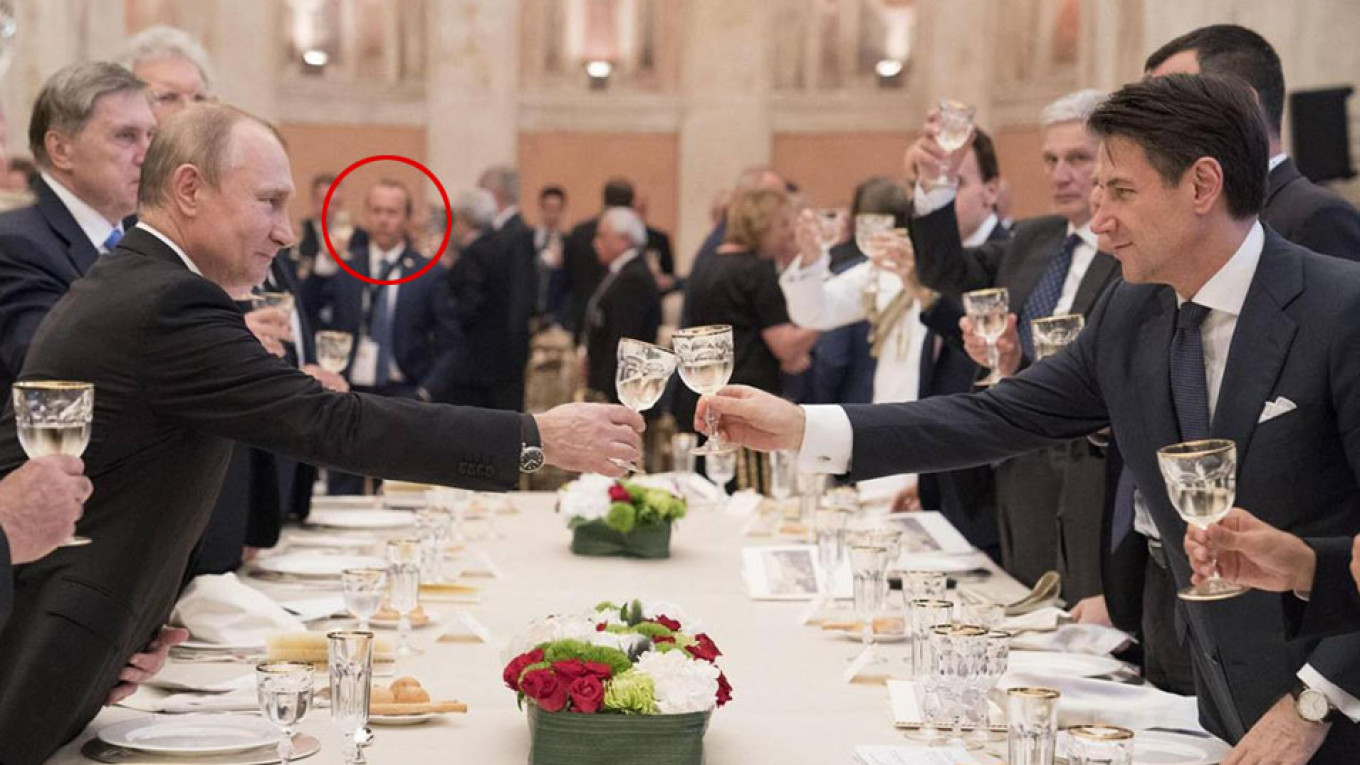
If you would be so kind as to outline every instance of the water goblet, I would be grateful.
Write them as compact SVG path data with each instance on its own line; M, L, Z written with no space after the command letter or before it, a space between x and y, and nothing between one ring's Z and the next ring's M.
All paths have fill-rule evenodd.
M94 411L94 385L88 382L47 380L27 380L12 384L12 400L18 441L29 459L59 454L78 457L82 456L90 441ZM91 538L74 535L59 546L72 547L90 544Z
M1234 503L1236 480L1236 448L1233 440L1210 439L1173 444L1157 451L1157 460L1172 503L1185 522L1205 530L1228 514ZM1243 595L1250 589L1220 579L1216 563L1212 576L1200 584L1178 591L1178 597L1190 601L1215 601Z
M1002 379L997 342L1005 330L1009 308L1009 294L1007 288L992 288L967 292L963 294L963 302L966 314L972 320L975 330L986 341L988 365L991 374L976 384L982 386L994 385Z
M1035 351L1035 361L1042 360L1057 353L1076 340L1084 326L1085 318L1080 314L1062 314L1031 320L1030 325Z
M387 571L383 569L363 568L348 568L341 571L341 581L344 600L347 609L358 621L358 628L362 631L369 629L369 621L379 609L383 593L387 587Z
M679 360L678 367L682 381L694 392L702 396L713 396L728 383L734 368L734 343L731 325L707 325L676 330L672 336L672 343ZM691 453L704 456L736 451L736 447L724 444L719 428L719 416L711 407L705 410L705 428L709 434L709 440L702 446L695 449Z
M421 545L419 539L400 539L387 542L386 548L388 564L389 604L399 615L399 644L395 653L399 656L413 656L424 652L410 645L411 614L419 604Z
M354 337L353 333L331 330L316 331L314 338L317 362L322 368L335 374L341 374L349 363L351 353L353 349Z
M261 714L281 730L281 738L276 750L282 764L287 765L295 753L293 738L295 726L303 719L311 703L313 692L313 670L311 664L287 661L262 662L256 666L257 698Z
M952 154L963 147L972 133L974 125L973 120L976 109L966 104L944 98L938 104L938 127L935 137L936 141L947 154ZM948 161L941 162L939 174L932 185L936 186L947 185L949 181L945 169Z

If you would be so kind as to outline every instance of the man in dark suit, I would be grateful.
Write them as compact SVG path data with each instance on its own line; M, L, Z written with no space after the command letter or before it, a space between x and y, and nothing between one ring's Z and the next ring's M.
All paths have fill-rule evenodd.
M563 318L567 297L567 286L563 264L565 240L568 233L565 229L565 217L568 201L565 189L553 183L541 189L538 200L538 218L534 233L534 241L539 277L538 302L536 310L542 321L541 326L564 324Z
M65 455L53 455L28 461L0 481L0 631L4 628L13 604L13 580L9 573L11 566L30 562L46 556L74 534L76 522L81 515L83 502L90 496L92 484L83 474L83 463L80 459Z
M234 440L329 467L395 478L502 490L514 486L521 474L547 463L616 475L622 472L610 459L638 460L642 419L621 407L570 405L534 416L417 403L407 399L326 391L316 381L265 350L247 328L233 300L264 280L271 262L293 237L286 212L292 173L280 139L270 126L228 106L200 105L163 121L147 154L139 196L139 225L57 304L35 337L23 377L91 380L100 391L91 444L85 456L95 490L77 529L95 542L77 550L61 550L16 570L14 614L0 639L0 762L13 765L37 764L78 733L97 712L128 657L158 629L173 607L192 547L206 524ZM11 414L0 420L0 470L10 471L23 460Z
M1132 83L1114 95L1087 122L1102 140L1093 229L1120 261L1125 281L1108 290L1075 344L982 394L936 398L913 404L865 407L795 407L746 388L731 388L699 409L715 405L728 437L754 448L801 448L801 465L861 478L908 469L939 469L986 462L1112 427L1163 540L1177 585L1188 585L1192 572L1180 544L1185 526L1164 488L1155 451L1171 443L1213 436L1237 443L1237 502L1279 527L1304 537L1350 535L1360 531L1359 399L1349 393L1360 378L1360 330L1350 318L1360 307L1360 268L1337 259L1318 256L1264 229L1257 219L1265 194L1266 131L1254 98L1241 81L1178 75ZM1194 661L1201 720L1210 731L1236 744L1237 761L1329 765L1355 762L1360 753L1355 696L1360 693L1360 635L1289 641L1277 596L1251 593L1215 603L1178 603ZM1324 695L1323 714L1295 699Z
M458 196L452 206L453 225L451 239L460 251L447 276L447 290L450 297L456 339L451 345L453 354L443 400L458 404L510 409L504 404L504 395L496 389L504 383L508 374L503 364L496 363L509 343L511 301L506 298L511 292L514 271L511 267L511 257L493 231L495 205L491 194L480 188Z
M1017 353L1002 356L1002 373L1011 374L1033 357L1028 331L1030 320L1056 314L1089 314L1104 289L1119 277L1118 263L1099 250L1090 227L1090 203L1096 144L1085 128L1085 120L1104 96L1098 91L1086 90L1063 96L1043 111L1043 158L1055 214L1018 222L1008 240L989 242L975 248L964 248L960 240L952 184L925 189L921 181L938 177L945 154L934 139L934 120L907 154L919 184L910 228L920 282L954 301L965 292L993 287L1007 287L1021 343ZM1104 464L1084 438L999 464L995 469L1001 553L1006 570L1031 585L1046 571L1057 569L1063 576L1063 596L1071 603L1100 592L1099 514L1090 512L1104 503ZM948 160L956 166L966 154L957 151Z
M628 208L610 208L601 215L596 235L595 246L600 263L607 269L607 274L588 303L585 315L585 341L587 364L587 386L615 402L619 401L616 389L617 349L620 338L631 338L654 344L661 319L660 294L641 249L647 242L646 228L637 213Z
M521 412L524 406L525 375L529 359L531 326L538 304L539 275L535 233L519 214L520 180L518 171L509 165L496 165L483 172L477 186L491 193L496 206L491 235L505 262L499 266L506 270L509 283L506 344L493 359L499 365L502 382L495 387L497 398L493 407Z
M88 62L67 67L49 77L37 99L29 126L30 148L43 176L35 188L37 200L33 206L0 215L0 389L7 392L17 376L33 336L48 311L73 283L87 272L101 254L110 251L122 234L122 220L134 212L140 168L155 125L144 84L123 67L104 62Z
M599 220L599 215L576 225L567 237L564 246L564 268L569 292L566 313L566 328L579 338L584 328L584 316L586 304L605 275L605 269L599 262L594 250L594 242ZM634 202L635 195L632 183L624 178L615 178L607 181L603 189L603 209L614 207L631 207Z

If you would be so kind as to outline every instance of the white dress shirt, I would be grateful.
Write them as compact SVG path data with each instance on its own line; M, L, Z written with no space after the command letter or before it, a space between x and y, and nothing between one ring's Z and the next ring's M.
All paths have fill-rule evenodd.
M122 229L122 222L110 222L98 212L52 176L43 170L40 175L72 215L78 225L94 247L101 255L108 252L104 245L112 231Z
M369 276L380 279L387 263L397 262L402 256L405 250L405 242L400 242L391 249L383 251L371 237L368 244L369 266ZM366 314L369 308L368 301L375 299L385 290L387 297L387 319L390 324L394 316L401 284L382 286L372 290L365 289L362 306ZM405 381L393 353L389 352L389 382L396 383ZM352 372L351 383L359 386L372 387L377 380L368 378L357 366ZM396 278L401 268L396 268L387 278ZM365 336L364 341L371 340Z
M496 215L493 219L493 230L498 231L505 226L509 219L520 212L517 205L510 205Z

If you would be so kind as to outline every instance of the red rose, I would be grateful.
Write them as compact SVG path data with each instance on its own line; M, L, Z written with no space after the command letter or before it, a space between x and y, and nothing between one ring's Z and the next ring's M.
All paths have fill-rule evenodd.
M515 657L508 663L503 673L503 679L506 685L512 690L519 691L519 679L525 667L543 660L544 654L541 649L535 649Z
M632 498L628 492L620 483L616 483L609 487L609 497L612 502L632 503Z
M675 643L675 638L672 636L659 636L652 638L653 644L668 643Z
M531 698L546 712L557 712L563 709L567 701L567 688L556 673L549 669L538 669L527 673L521 682L520 687L521 691Z
M694 636L696 642L685 649L694 657L711 663L715 661L717 657L721 655L721 651L716 646L704 632Z
M681 623L664 615L659 615L654 619L652 621L663 626L672 631L679 631L681 628Z
M586 666L579 659L570 659L552 663L552 669L570 681L585 675L587 671Z
M724 674L720 673L718 680L718 689L716 695L716 706L720 707L726 704L732 698L731 687Z
M602 681L611 678L613 673L612 667L608 664L597 662L585 662L585 669L589 674L598 678Z
M606 631L607 627L607 623L598 623L595 628L597 632L602 632Z
M572 681L568 689L573 711L585 714L592 714L597 712L602 702L604 687L600 679L592 675L585 675Z

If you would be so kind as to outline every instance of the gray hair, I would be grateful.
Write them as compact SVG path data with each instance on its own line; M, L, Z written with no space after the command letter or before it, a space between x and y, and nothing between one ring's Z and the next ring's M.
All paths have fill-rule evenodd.
M647 233L645 224L636 211L628 207L608 207L601 216L599 224L600 229L607 226L613 231L626 237L637 247L644 247L647 241Z
M207 90L211 93L213 78L206 51L194 37L183 30L167 26L155 26L144 30L128 40L122 52L115 61L130 70L135 70L139 63L174 58L185 59L197 68Z
M81 131L92 115L97 99L107 94L145 91L146 85L125 68L111 62L93 61L70 65L54 73L44 84L35 102L29 126L29 144L36 163L41 167L48 167L51 163L45 147L45 138L49 131L56 131L70 136Z
M518 171L511 165L493 165L485 170L480 177L478 185L481 188L491 192L499 198L505 200L508 205L518 205L520 198L520 179Z
M1080 122L1084 124L1095 111L1106 99L1107 93L1097 89L1085 89L1064 95L1049 104L1040 112L1040 125L1045 128L1055 124L1066 122Z
M487 230L492 226L496 213L496 207L495 202L490 192L481 188L477 188L460 193L455 198L452 204L452 215L465 221L480 230Z

